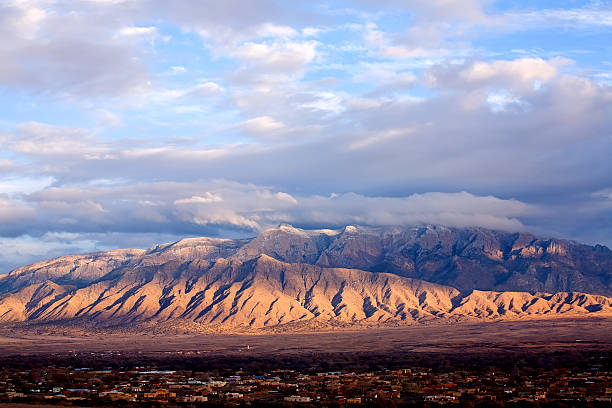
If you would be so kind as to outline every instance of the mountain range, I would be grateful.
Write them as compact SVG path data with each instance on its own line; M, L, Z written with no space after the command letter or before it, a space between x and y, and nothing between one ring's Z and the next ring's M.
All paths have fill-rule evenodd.
M227 331L273 327L312 327L410 324L416 322L473 319L510 319L612 315L612 251L602 245L590 246L570 241L538 238L528 233L510 233L477 228L451 228L440 226L389 227L348 226L335 230L307 230L282 225L263 232L251 239L191 238L145 250L127 249L61 257L19 268L0 276L0 322L50 322L58 324L132 325L138 323L190 322L211 330Z

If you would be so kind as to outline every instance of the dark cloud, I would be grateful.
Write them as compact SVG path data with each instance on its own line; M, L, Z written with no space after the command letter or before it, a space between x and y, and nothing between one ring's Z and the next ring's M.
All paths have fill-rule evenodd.
M8 201L3 204L26 219L5 220L4 227L21 228L20 234L31 234L37 230L41 236L50 231L78 233L127 232L156 232L174 234L195 234L218 229L227 229L255 233L283 222L299 224L344 225L351 223L381 225L423 223L439 223L458 226L475 225L511 230L524 228L518 218L536 212L535 208L515 200L503 200L493 197L480 197L467 193L434 193L418 194L405 197L369 197L353 193L343 194L299 196L257 185L218 180L193 182L164 182L109 186L51 187L22 197L24 204L20 207Z
M7 146L29 158L31 172L54 177L58 186L82 183L97 179L128 179L134 182L161 180L176 181L200 180L203 176L267 185L295 194L307 195L352 192L369 195L408 195L415 192L464 190L478 194L532 201L544 190L553 201L575 193L587 194L607 188L612 184L608 158L612 150L608 128L612 128L612 92L608 86L596 84L588 80L558 73L538 85L521 91L523 84L515 89L515 96L525 108L505 107L492 109L490 94L508 88L508 75L495 69L494 74L486 74L487 81L467 89L444 88L440 95L420 102L371 99L372 104L352 104L349 96L338 96L338 112L323 111L313 106L317 93L288 85L271 93L249 92L239 98L260 102L258 106L243 103L243 110L252 113L250 124L259 124L258 133L267 125L277 125L274 143L215 146L192 146L188 149L173 145L153 145L141 140L109 142L79 129L59 128L33 123L23 125L8 136ZM278 105L273 118L260 115L266 106ZM454 72L473 70L474 63L454 67ZM448 67L443 80L449 81ZM428 75L438 72L434 67Z
M383 225L408 225L430 223L454 226L477 226L514 231L527 229L519 219L538 212L538 208L513 200L502 200L491 196L481 197L466 193L436 193L416 194L406 197L369 197L353 193L327 196L294 196L285 192L255 185L219 180L186 183L166 182L108 186L51 187L23 196L20 202L0 198L0 248L3 252L5 266L17 266L18 260L33 261L54 255L62 248L82 252L118 247L146 247L167 240L188 236L253 236L265 229L285 223L308 227L340 227L348 224Z

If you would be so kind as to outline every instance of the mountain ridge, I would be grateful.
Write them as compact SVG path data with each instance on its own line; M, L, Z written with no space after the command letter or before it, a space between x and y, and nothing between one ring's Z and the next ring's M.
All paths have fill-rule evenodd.
M612 299L608 296L612 272L610 250L604 247L591 247L563 240L540 240L529 234L513 234L481 229L456 229L438 226L381 228L350 226L337 230L302 230L285 224L249 239L190 238L144 250L128 249L62 257L19 268L0 278L0 322L90 322L101 325L127 325L146 322L186 321L222 331L257 329L312 323L322 327L337 324L361 325L404 324L443 320L548 318L562 316L608 315L612 313ZM517 264L523 267L509 272L503 268ZM526 291L522 289L535 281L541 283ZM498 283L491 279L496 276L504 277ZM594 288L594 294L580 288Z
M552 239L539 239L529 233L509 233L478 228L461 229L438 226L408 227L362 227L350 226L336 230L304 230L283 224L277 228L267 230L252 239L189 238L143 250L137 249L114 250L81 255L71 255L18 268L0 278L0 293L18 288L17 282L32 283L29 277L39 275L40 279L65 277L71 279L77 274L91 275L96 268L102 274L120 266L115 262L128 262L132 259L152 264L175 258L214 260L219 257L245 260L263 253L288 263L306 263L331 267L346 267L376 272L385 271L408 277L454 286L463 291L473 289L511 291L578 291L612 296L612 250L600 245L590 246L571 241ZM63 269L70 263L68 270L53 269L53 261L64 261ZM99 265L106 261L110 262L108 266Z
M515 319L567 315L612 315L612 299L603 296L578 293L532 294L517 292L474 291L464 295L454 288L386 273L375 273L343 268L326 268L305 264L289 264L262 254L245 262L220 259L213 264L186 265L178 276L176 265L167 265L153 273L133 270L121 276L78 289L67 288L50 282L30 285L0 299L0 321L27 321L62 322L76 317L88 321L128 325L136 322L155 321L166 322L176 318L223 329L261 328L308 321L364 324L391 323L409 324L440 319ZM196 276L196 282L190 282Z

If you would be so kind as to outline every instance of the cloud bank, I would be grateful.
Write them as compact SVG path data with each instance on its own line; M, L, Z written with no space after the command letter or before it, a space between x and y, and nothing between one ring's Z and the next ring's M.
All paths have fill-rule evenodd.
M612 65L607 54L612 8L607 3L583 1L547 8L527 2L471 1L341 1L323 2L152 0L110 1L8 0L0 6L0 184L0 272L31 261L66 253L126 246L141 247L195 235L248 236L285 221L303 227L341 226L348 224L399 224L432 223L532 231L539 234L612 245L612 164Z

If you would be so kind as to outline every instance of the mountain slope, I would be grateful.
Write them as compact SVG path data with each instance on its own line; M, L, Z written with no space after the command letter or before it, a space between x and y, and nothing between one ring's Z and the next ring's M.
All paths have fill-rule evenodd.
M480 229L454 229L437 226L405 228L373 228L349 226L339 230L301 230L285 224L245 240L191 238L145 250L119 250L63 257L19 268L0 278L0 321L91 322L98 324L127 324L138 322L190 321L221 330L240 328L257 328L304 322L323 324L397 324L436 319L471 319L490 318L513 319L567 315L606 315L612 313L611 289L612 257L609 249L556 240L540 240L528 234L512 234Z
M612 251L602 246L592 247L562 240L540 240L529 234L519 233L514 234L477 228L461 229L435 226L407 228L346 228L322 254L317 261L317 265L352 267L373 271L378 270L452 286L462 291L477 289L482 290L545 292L572 291L612 295Z
M120 274L113 274L79 289L47 282L30 285L0 297L0 321L22 321L29 320L51 322L83 321L114 325L148 321L164 322L176 319L191 321L222 330L269 327L290 323L314 321L324 324L350 323L357 324L402 324L435 319L495 318L512 319L521 318L587 315L612 315L612 299L602 296L577 293L535 294L515 292L474 291L464 296L454 288L386 273L373 273L353 269L327 268L305 264L290 264L263 255L246 261L219 259L213 263L203 260L183 262L175 260L159 265L144 265L127 268Z
M612 296L612 251L602 246L588 246L569 241L550 239L543 240L526 233L509 233L476 228L459 229L436 226L370 228L349 226L339 230L302 230L286 225L265 231L253 239L239 240L200 238L191 238L145 250L120 250L64 257L19 268L0 278L0 293L11 291L31 284L43 282L48 279L56 283L82 287L111 272L127 267L161 264L174 259L186 261L203 259L209 261L224 258L245 261L263 254L288 263L304 263L325 267L340 267L358 269L374 272L386 272L454 287L463 292L474 290L545 292L581 292Z

